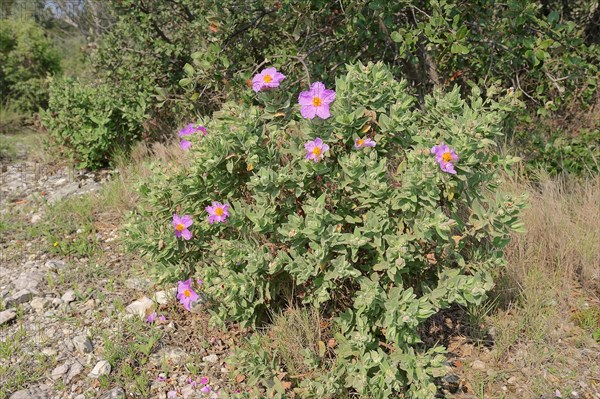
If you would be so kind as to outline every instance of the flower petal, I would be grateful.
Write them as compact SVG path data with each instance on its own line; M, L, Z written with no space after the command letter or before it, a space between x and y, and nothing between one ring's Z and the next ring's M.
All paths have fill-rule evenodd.
M315 107L312 105L306 105L301 107L301 115L305 118L309 119L313 119L315 117L316 113L316 107Z
M181 222L186 228L191 226L193 224L193 220L192 220L191 216L187 215L185 215L181 218Z
M333 90L331 90L327 89L322 92L321 97L322 101L326 104L330 104L331 103L335 100L336 96L336 92Z
M180 148L183 150L189 150L191 147L191 142L187 140L182 140L180 143Z
M328 105L324 103L324 104L318 107L316 107L316 115L323 119L326 119L330 117L331 116L329 107Z
M325 87L325 85L321 82L315 82L311 85L310 90L313 94L313 96L322 98L322 94L321 93L326 90Z
M305 91L306 92L301 92L298 98L298 101L300 105L305 106L313 106L313 100L314 96L311 92Z

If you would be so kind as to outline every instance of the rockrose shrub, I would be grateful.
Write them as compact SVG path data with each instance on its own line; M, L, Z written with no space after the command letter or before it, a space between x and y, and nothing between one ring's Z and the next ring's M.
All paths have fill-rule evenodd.
M293 302L299 306L317 305L328 320L336 345L325 372L288 377L294 385L283 386L279 366L268 355L252 358L250 352L239 352L236 358L246 374L281 398L293 393L300 397L338 397L341 392L355 392L363 397L384 398L403 393L412 398L432 398L436 390L434 378L443 372L443 347L425 348L419 334L428 318L453 304L479 304L493 286L493 271L504 264L503 251L511 232L524 228L518 217L524 201L498 192L501 171L511 167L518 159L500 155L494 146L512 97L500 97L489 91L484 101L476 87L469 98L462 99L458 89L425 97L423 109L407 91L405 81L397 81L383 64L349 65L347 75L337 79L334 87L323 87L315 82L306 93L289 93L285 79L278 88L268 88L256 94L256 105L228 103L211 117L197 121L207 133L185 136L192 144L183 154L185 166L157 164L155 176L141 187L140 208L129 224L129 242L150 257L158 272L171 282L193 276L201 277L214 323L237 322L247 327L267 322L269 314ZM324 367L325 359L312 360L311 367Z

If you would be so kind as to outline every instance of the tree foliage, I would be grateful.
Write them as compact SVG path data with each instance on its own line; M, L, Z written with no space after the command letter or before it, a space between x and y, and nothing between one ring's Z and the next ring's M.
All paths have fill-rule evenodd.
M44 30L31 19L18 17L5 19L0 25L0 56L3 60L0 64L0 96L4 102L10 102L22 111L29 112L34 112L47 105L48 95L48 86L50 77L61 72L60 55L54 47L52 40L45 34Z

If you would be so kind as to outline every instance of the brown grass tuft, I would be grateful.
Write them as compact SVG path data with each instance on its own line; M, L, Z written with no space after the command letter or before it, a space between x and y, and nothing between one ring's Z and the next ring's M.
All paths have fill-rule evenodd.
M507 275L523 292L531 277L537 275L540 279L539 285L550 284L553 290L569 291L573 283L581 285L587 293L600 298L600 176L584 179L569 178L565 176L553 178L540 173L538 183L522 181L513 181L508 189L513 192L529 192L530 207L524 211L523 219L528 230L527 234L514 236L507 250Z
M268 335L271 340L273 351L279 355L286 369L291 376L302 374L309 371L306 365L306 354L310 353L316 357L319 352L319 343L321 340L321 317L316 309L305 309L290 307L283 313L273 315L273 320Z

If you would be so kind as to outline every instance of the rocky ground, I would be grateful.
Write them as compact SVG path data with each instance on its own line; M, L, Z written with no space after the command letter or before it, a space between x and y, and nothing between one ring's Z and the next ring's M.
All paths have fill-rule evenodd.
M114 172L83 173L64 166L31 162L22 151L19 158L1 166L0 178L0 399L187 398L246 397L245 376L233 373L225 362L229 349L235 346L243 332L233 328L226 332L209 329L207 310L199 302L190 313L177 303L173 286L160 286L144 275L141 260L125 249L118 232L123 219L102 211ZM440 382L443 397L460 399L503 398L551 399L555 398L600 399L600 346L573 324L568 315L534 346L515 340L502 349L500 341L487 326L477 333L465 328L466 313L459 311L434 317L429 333L430 344L442 342L449 350L448 373ZM497 317L512 318L510 309ZM149 323L147 317L155 311L157 319ZM531 327L519 324L520 330ZM86 219L81 213L94 216ZM533 315L530 320L541 320Z
M134 257L126 255L118 236L118 227L109 221L95 220L91 229L82 229L72 226L56 230L46 219L50 208L57 203L68 201L66 207L78 207L79 198L89 198L102 190L110 179L110 172L82 173L63 166L50 166L27 160L22 153L19 159L2 165L0 177L0 246L1 250L0 283L0 398L21 399L152 398L202 398L215 397L223 390L234 392L244 388L227 384L229 370L223 360L229 344L227 334L214 334L206 325L207 315L199 305L194 313L185 312L176 302L173 287L158 287L141 273ZM152 311L165 318L149 323L147 317ZM71 250L73 242L87 242L92 246ZM56 243L48 243L49 237L58 236Z

